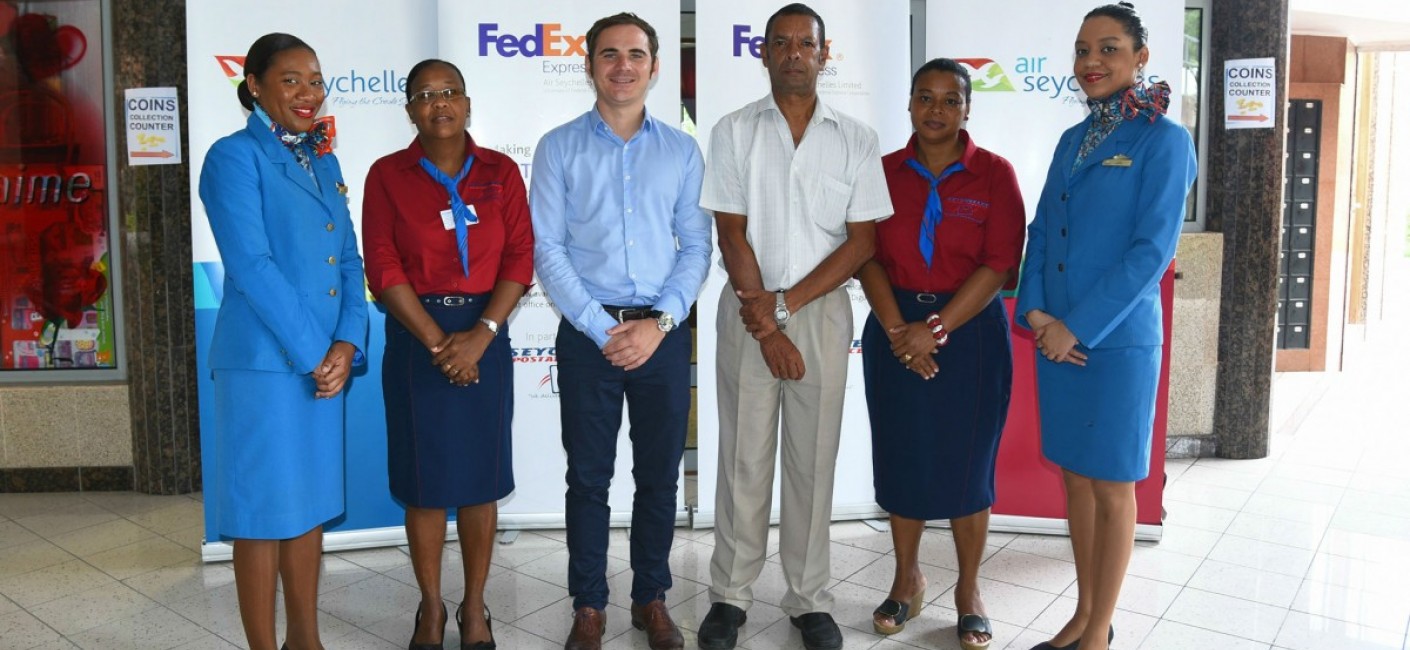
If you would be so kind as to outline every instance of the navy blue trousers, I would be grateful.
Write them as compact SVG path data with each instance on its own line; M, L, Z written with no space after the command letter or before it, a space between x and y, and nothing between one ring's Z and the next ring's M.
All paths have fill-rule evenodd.
M675 524L678 481L689 416L691 336L684 325L667 334L650 360L631 372L611 365L596 344L566 321L561 321L557 336L562 440L567 456L566 526L569 557L568 589L574 600L573 607L605 608L609 597L606 573L610 510L608 499L625 399L629 418L635 488L630 533L630 563L633 573L631 599L638 605L661 599L672 584L668 561Z

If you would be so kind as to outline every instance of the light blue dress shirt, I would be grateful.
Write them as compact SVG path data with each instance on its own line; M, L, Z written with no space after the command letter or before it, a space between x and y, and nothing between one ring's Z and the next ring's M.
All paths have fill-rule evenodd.
M606 331L619 323L603 309L603 305L653 307L683 323L705 280L712 252L710 216L698 206L704 165L698 145L692 137L647 115L640 130L627 142L620 139L593 109L545 134L534 153L530 199L535 242L535 270L549 297L568 321L602 347L610 338Z

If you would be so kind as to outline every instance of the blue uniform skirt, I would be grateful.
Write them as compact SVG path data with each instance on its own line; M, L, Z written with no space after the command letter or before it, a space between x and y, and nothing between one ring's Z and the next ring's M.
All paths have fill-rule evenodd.
M1086 367L1049 361L1039 353L1036 358L1042 453L1045 457L1066 470L1094 479L1121 482L1140 481L1148 475L1157 390L1161 364L1161 346L1135 346L1104 349L1082 349L1088 357Z
M479 363L479 384L457 387L431 362L432 354L393 316L386 319L386 351L383 362L383 385L387 421L389 485L393 496L408 507L447 508L475 505L501 499L514 490L511 442L513 403L513 369L507 326L492 340ZM488 301L488 294L467 296L463 307L422 303L431 316L446 333L474 328Z
M920 520L949 519L970 515L990 507L995 499L995 464L1010 399L1013 369L1008 322L1002 301L996 298L971 320L949 335L949 343L935 356L940 372L928 381L897 361L890 348L890 342L875 315L868 316L862 339L865 388L872 433L874 483L877 503L889 513ZM897 289L894 293L905 321L924 321L927 315L942 308L952 296L945 294L923 294Z
M239 539L290 539L343 514L344 508L344 392L330 399L315 399L316 385L311 375L220 368L213 372L215 447L204 452L215 456L215 476L207 476L206 499L215 504L215 526L221 537Z

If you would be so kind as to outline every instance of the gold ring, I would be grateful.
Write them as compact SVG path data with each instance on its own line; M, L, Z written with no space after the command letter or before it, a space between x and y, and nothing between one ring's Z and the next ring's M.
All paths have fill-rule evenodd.
M911 354L907 354L902 357L903 364L904 363L908 363L912 360L913 356Z

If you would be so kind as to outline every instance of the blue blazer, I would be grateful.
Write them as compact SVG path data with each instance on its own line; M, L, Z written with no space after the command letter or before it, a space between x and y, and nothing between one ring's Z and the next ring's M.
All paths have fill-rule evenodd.
M362 266L339 165L333 154L315 158L312 164L318 185L256 115L250 115L245 129L218 140L207 153L199 182L199 190L225 270L224 293L213 336L209 364L212 369L240 369L308 374L317 368L334 341L348 341L360 351L365 349L368 323Z
M1064 321L1069 330L1088 348L1160 345L1164 341L1158 282L1174 257L1184 219L1187 194L1195 178L1197 164L1192 140L1184 127L1163 115L1153 123L1143 116L1122 122L1073 172L1072 165L1089 125L1087 119L1064 132L1056 149L1034 219L1028 230L1028 241L1020 279L1016 321L1027 328L1026 312L1036 308Z

